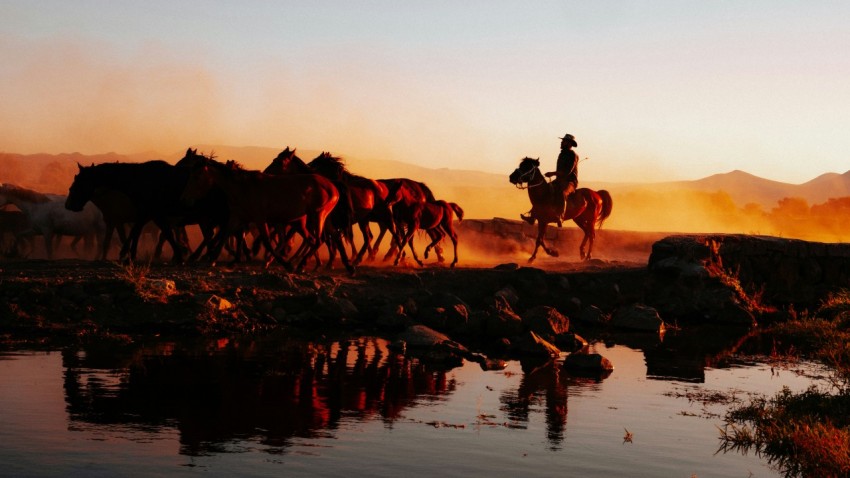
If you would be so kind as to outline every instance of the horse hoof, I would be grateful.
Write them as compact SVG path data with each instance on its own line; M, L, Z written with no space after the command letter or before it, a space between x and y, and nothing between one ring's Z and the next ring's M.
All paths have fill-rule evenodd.
M559 252L555 250L551 250L553 251L549 252L549 255L553 257L559 257Z

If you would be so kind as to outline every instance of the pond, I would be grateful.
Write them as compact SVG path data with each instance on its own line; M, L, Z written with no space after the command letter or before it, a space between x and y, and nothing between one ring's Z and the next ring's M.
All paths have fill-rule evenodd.
M273 335L267 337L68 348L44 351L20 350L0 353L0 469L8 476L341 476L542 476L718 477L779 476L761 457L718 452L719 430L729 399L747 400L755 394L771 395L785 386L799 391L818 381L819 368L799 362L786 367L730 359L684 346L691 358L658 352L671 349L655 339L609 339L590 346L613 362L616 370L604 380L572 377L555 362L541 365L509 361L505 370L485 371L474 362L443 371L417 359L393 354L383 338L302 339Z

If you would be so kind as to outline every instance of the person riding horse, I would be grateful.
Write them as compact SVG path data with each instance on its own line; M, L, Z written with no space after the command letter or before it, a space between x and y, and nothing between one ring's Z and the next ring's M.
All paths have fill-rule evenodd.
M559 227L561 227L561 221L565 221L577 216L581 213L586 206L585 202L574 194L577 188L577 171L579 160L578 156L572 148L577 147L577 143L573 134L566 134L561 138L561 151L557 159L555 171L545 173L546 177L556 176L551 182L553 190L553 198L560 213ZM520 215L522 219L530 224L534 224L533 214L529 213L528 215Z

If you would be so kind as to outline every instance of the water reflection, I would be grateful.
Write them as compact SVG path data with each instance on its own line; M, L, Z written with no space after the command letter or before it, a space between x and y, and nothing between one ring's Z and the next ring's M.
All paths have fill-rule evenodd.
M555 361L531 370L527 370L523 375L517 388L503 391L500 397L504 411L512 422L527 424L533 407L542 407L545 411L546 435L551 449L558 449L564 438L567 423L568 403L568 387L566 375Z
M384 339L364 337L346 341L296 339L278 336L258 338L213 340L196 343L171 342L142 346L70 348L62 352L65 400L71 430L99 429L144 431L149 433L127 433L131 440L150 440L150 432L177 430L182 455L197 456L238 451L245 441L262 445L265 452L285 453L301 438L335 438L346 424L379 420L390 429L414 406L448 400L459 388L453 374L443 369L436 369L419 360L390 352ZM601 381L570 376L559 363L522 363L519 377L508 379L498 393L498 406L503 416L494 419L515 428L530 428L535 417L543 417L546 442L550 451L563 449L567 427L569 394L582 395L601 390ZM739 349L742 340L740 333L711 334L704 332L692 334L674 333L662 338L648 334L621 334L606 337L606 346L595 344L594 350L606 355L606 347L618 343L643 352L645 373L639 363L615 363L620 376L635 374L655 379L705 382L705 368L722 366L726 357Z
M705 383L706 368L723 368L729 366L729 357L740 353L754 331L727 326L711 326L691 327L686 331L669 331L662 336L644 333L617 333L604 338L607 345L620 344L643 352L647 369L646 376L652 379L685 381L695 383ZM750 346L746 353L757 354L769 353L771 350L758 350Z
M121 351L92 348L63 351L65 397L72 427L108 425L129 425L139 428L175 427L180 433L180 453L195 456L225 451L229 443L244 439L254 440L276 452L284 452L294 437L332 436L344 420L364 420L378 418L391 425L406 408L441 399L455 390L455 382L447 378L446 371L430 370L421 362L388 353L384 340L364 338L349 342L314 342L266 339L262 340L224 341L188 346L170 343L147 347L127 348Z

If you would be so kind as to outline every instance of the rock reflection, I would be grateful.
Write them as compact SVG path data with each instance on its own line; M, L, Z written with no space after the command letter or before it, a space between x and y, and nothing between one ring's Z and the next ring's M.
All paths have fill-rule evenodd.
M616 333L604 338L607 345L618 344L643 352L647 369L646 376L651 379L685 381L695 383L705 383L705 368L723 368L730 365L730 358L742 352L742 347L752 334L752 330L723 326L700 326L678 331L668 331L662 338L655 334L635 333ZM760 353L750 349L747 353Z
M280 453L293 444L293 438L329 437L346 420L380 419L388 423L395 421L405 409L424 401L440 400L455 390L455 383L447 379L445 371L433 371L419 361L389 353L383 340L371 338L340 342L314 342L264 339L240 341L220 341L191 346L170 343L147 347L129 347L122 350L90 348L63 352L65 397L72 427L121 425L149 429L175 428L179 431L182 455L201 455L222 452L239 440L255 441L267 447L269 452Z

